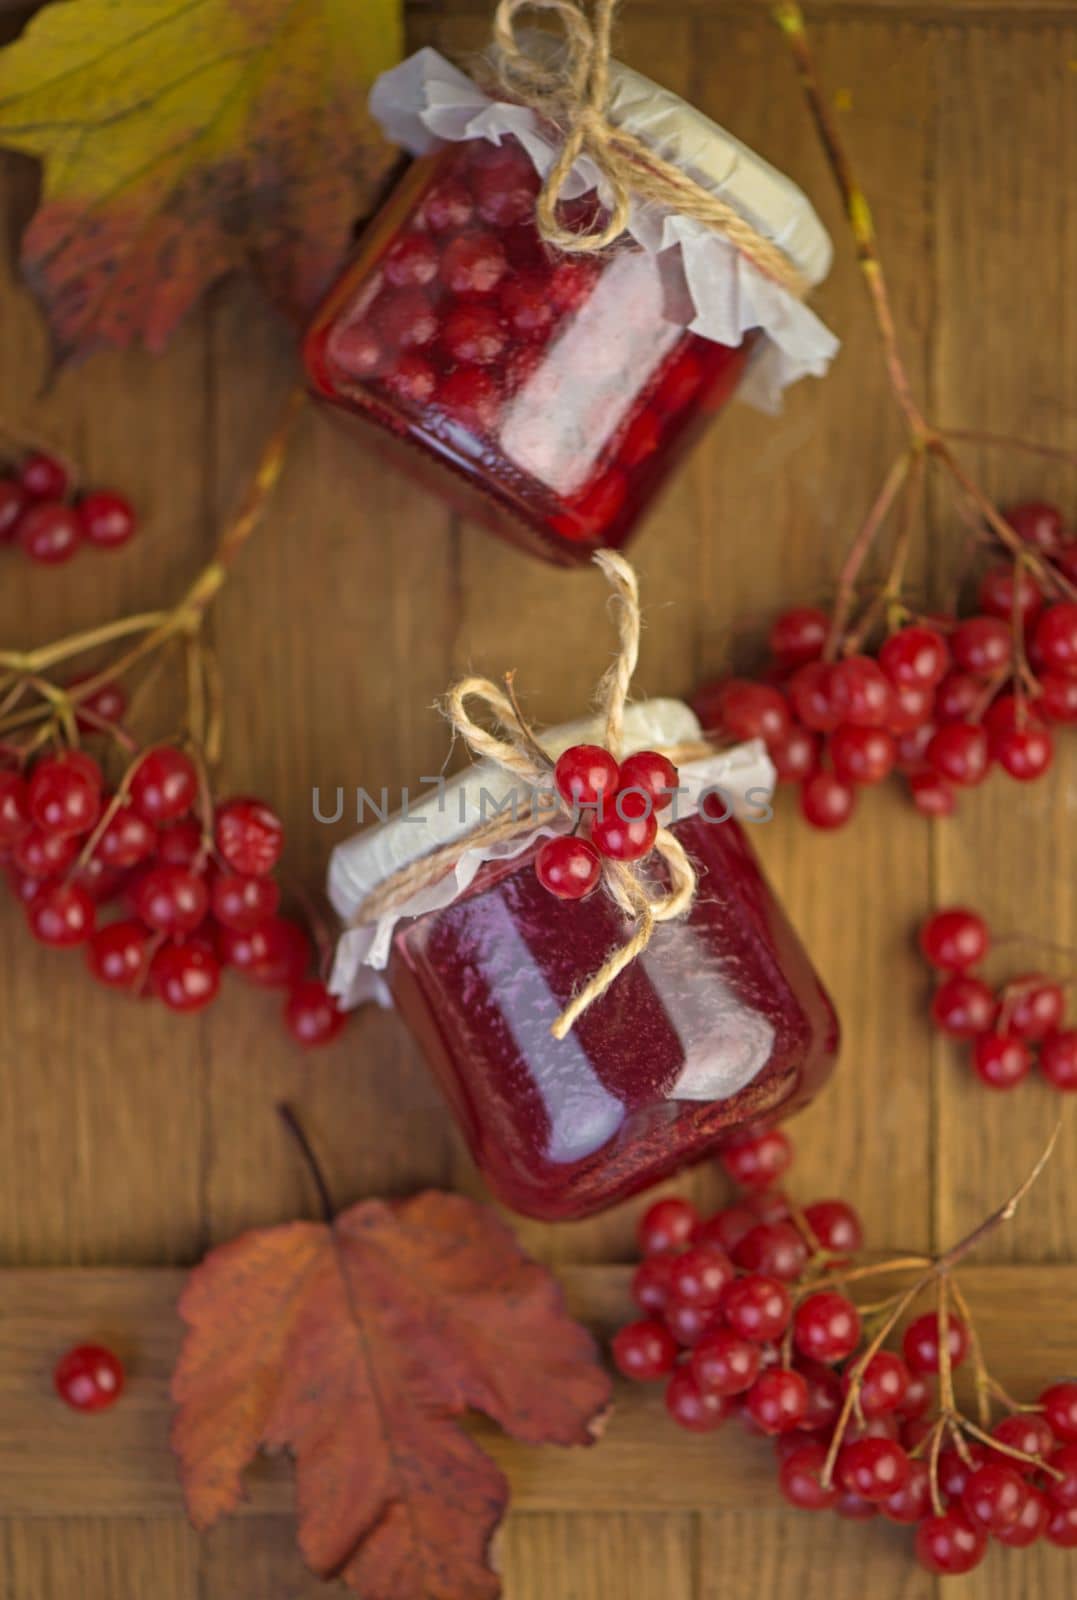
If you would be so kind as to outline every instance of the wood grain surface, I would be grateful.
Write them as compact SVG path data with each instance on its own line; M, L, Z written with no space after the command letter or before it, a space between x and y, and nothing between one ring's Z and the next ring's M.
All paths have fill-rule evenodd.
M295 1556L285 1479L261 1473L249 1514L199 1542L185 1527L163 1446L163 1382L177 1333L168 1311L180 1268L241 1228L313 1212L311 1193L272 1108L284 1096L300 1107L340 1201L438 1183L483 1192L421 1061L391 1015L365 1014L328 1053L301 1058L283 1036L274 999L231 986L212 1013L185 1021L102 994L69 958L35 948L8 900L0 903L0 1288L0 1598L7 1600L287 1600L319 1594ZM226 786L267 795L286 815L289 878L317 886L333 843L350 829L312 820L312 788L401 786L440 768L446 740L431 703L456 671L515 668L530 711L548 721L576 714L608 659L610 640L598 577L544 569L452 517L318 414L307 416L270 518L220 600L212 627L225 671ZM1073 0L829 0L811 9L823 67L876 212L912 374L939 419L1077 447L1077 3ZM961 1060L925 1027L926 981L909 936L932 905L959 898L980 905L998 927L1077 945L1077 738L1070 739L1049 781L1024 790L996 778L963 800L957 822L929 826L888 789L864 796L856 825L835 837L812 836L785 808L757 840L765 864L834 993L846 1024L842 1065L826 1095L796 1123L799 1194L844 1193L861 1207L873 1247L944 1245L1012 1189L1044 1142L1058 1102L1036 1082L995 1100L970 1084ZM799 387L777 420L734 409L697 450L633 547L644 585L646 628L637 690L674 694L752 654L766 620L782 603L825 597L841 552L900 439L854 261L785 53L761 5L700 0L624 0L618 53L707 110L808 188L837 240L837 262L817 304L844 344L831 378ZM108 354L46 386L43 329L9 262L36 187L32 168L12 159L2 166L8 246L0 270L0 416L56 438L96 480L116 482L145 510L145 531L125 552L38 573L6 553L0 561L0 642L17 648L172 598L206 558L296 368L293 339L241 285L217 291L160 361ZM925 1600L937 1587L912 1567L902 1535L785 1513L751 1445L672 1434L637 1391L599 1451L545 1465L503 1446L517 1501L500 1542L508 1600L852 1600ZM1077 1364L1077 1134L1071 1129L1034 1195L970 1277L1003 1373L1030 1392L1038 1378ZM638 1202L582 1224L518 1228L527 1247L565 1270L571 1292L600 1325L614 1313L624 1279L595 1264L628 1260ZM135 1381L123 1408L92 1422L58 1413L46 1381L54 1351L97 1330L131 1346ZM1077 1577L1055 1556L994 1552L979 1575L945 1593L1010 1600L1074 1593ZM963 557L955 509L935 494L913 577L926 598L948 599ZM486 0L415 0L411 38L463 54L484 42ZM1055 495L1077 513L1075 478L1029 459L969 456L999 496ZM672 1186L708 1200L723 1192L710 1169Z

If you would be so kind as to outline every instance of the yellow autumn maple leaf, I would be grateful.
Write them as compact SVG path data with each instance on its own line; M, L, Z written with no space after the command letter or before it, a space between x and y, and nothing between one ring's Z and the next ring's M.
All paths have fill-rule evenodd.
M368 118L367 95L372 77L399 58L402 46L401 0L61 0L40 10L17 41L0 52L0 145L40 158L44 164L42 201L22 239L22 269L47 314L61 359L102 345L163 347L178 322L209 285L235 268L254 271L277 303L299 318L309 312L341 263L356 223L393 155Z

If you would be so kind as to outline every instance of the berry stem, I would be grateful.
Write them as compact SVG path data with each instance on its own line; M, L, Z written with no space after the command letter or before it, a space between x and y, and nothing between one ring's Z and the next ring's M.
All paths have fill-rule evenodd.
M279 1102L276 1108L279 1115L297 1145L306 1165L317 1192L323 1219L329 1227L335 1221L336 1211L327 1181L309 1138L296 1112L287 1102Z

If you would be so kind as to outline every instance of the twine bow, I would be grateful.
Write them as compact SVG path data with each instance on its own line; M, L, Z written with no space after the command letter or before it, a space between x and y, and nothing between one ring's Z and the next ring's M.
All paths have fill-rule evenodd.
M564 143L546 178L537 203L536 215L539 232L548 243L568 252L598 252L622 236L628 227L633 194L703 222L726 238L759 269L800 299L809 285L788 255L776 244L759 233L745 217L635 135L608 121L611 31L618 0L593 0L594 25L585 13L585 0L499 0L494 19L495 56L499 80L506 92L564 130ZM582 154L589 156L603 177L611 199L608 220L577 233L563 228L557 210L573 166ZM531 54L517 35L518 18L528 9L553 13L563 27L564 49L554 65Z
M487 678L463 678L450 689L444 707L448 720L475 756L492 762L519 778L536 800L521 814L498 818L396 872L363 900L355 915L353 925L369 923L404 904L419 889L444 877L463 849L488 844L534 829L541 820L574 814L553 788L554 760L540 744L517 704L510 674L504 690ZM667 866L668 889L642 877L634 866L606 859L602 863L602 886L633 925L631 935L611 954L550 1027L554 1038L564 1039L577 1020L647 948L657 925L686 913L696 894L696 874L682 846L669 829L659 826L654 847ZM622 757L625 705L638 658L640 615L637 578L631 566L619 555L601 550L593 558L612 587L618 606L619 652L599 685L597 701L603 719L605 745L617 761ZM494 733L474 720L467 707L473 700L482 704L497 726ZM711 750L706 746L670 754L698 756ZM540 794L550 801L547 809L538 802Z

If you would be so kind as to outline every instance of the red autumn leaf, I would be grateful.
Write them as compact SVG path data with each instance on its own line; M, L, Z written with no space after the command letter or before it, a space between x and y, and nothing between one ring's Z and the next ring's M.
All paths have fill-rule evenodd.
M17 41L0 51L0 145L40 158L44 165L42 202L22 241L22 270L48 314L56 351L63 358L107 344L161 349L187 310L213 282L232 270L252 270L289 314L304 318L330 283L392 157L366 110L371 78L400 58L402 0L122 0L68 0L42 7Z
M488 1562L489 1543L508 1503L508 1487L499 1469L453 1420L469 1410L481 1411L522 1442L567 1445L591 1443L611 1390L588 1333L565 1315L558 1286L547 1270L528 1258L493 1212L459 1196L429 1192L396 1204L367 1200L338 1215L332 1224L298 1223L251 1232L213 1251L189 1278L178 1308L188 1328L171 1388L177 1408L172 1437L192 1523L206 1529L244 1497L241 1474L258 1450L291 1452L296 1462L299 1545L310 1568L322 1578L342 1577L365 1600L486 1600L501 1591Z

